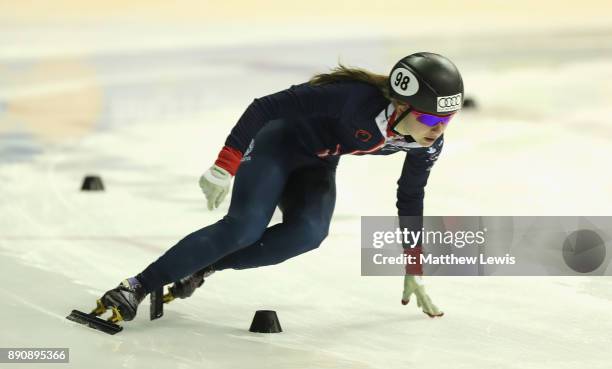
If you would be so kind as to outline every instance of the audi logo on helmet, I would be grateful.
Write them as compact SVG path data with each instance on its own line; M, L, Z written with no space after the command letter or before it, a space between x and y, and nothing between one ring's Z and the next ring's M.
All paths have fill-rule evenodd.
M455 95L438 97L437 100L437 112L446 112L455 111L461 109L462 105L462 94L460 93Z

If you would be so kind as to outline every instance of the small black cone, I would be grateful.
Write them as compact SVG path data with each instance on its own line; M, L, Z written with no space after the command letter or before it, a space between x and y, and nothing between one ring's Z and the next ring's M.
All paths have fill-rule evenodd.
M93 175L89 175L84 178L81 188L82 191L104 191L104 186L102 180L99 176Z
M477 107L476 101L471 97L466 97L463 102L463 108L471 110L472 109L476 109Z
M251 325L249 329L250 332L263 333L278 333L282 332L282 329L276 313L275 311L267 310L258 310L256 312Z

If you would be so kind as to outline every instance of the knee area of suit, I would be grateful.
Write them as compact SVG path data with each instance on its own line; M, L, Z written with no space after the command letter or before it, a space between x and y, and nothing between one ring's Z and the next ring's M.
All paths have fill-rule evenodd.
M311 249L317 248L323 241L327 236L329 232L329 224L324 222L310 221L303 221L296 225L296 231L294 236L295 240L301 242L304 248Z
M231 237L233 237L236 245L243 247L250 245L259 240L265 231L267 225L262 222L257 220L257 216L253 214L238 218L226 216L223 221L227 222L230 226Z

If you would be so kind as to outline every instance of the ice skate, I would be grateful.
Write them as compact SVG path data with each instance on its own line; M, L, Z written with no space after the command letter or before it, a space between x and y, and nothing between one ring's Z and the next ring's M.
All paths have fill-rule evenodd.
M106 292L101 298L97 300L97 306L90 314L100 316L110 309L112 313L111 317L106 320L112 323L116 323L122 321L130 321L134 319L136 315L138 306L146 296L144 289L140 283L136 278L130 278L121 282L117 287Z
M116 323L123 321L128 321L133 320L136 315L138 305L140 304L146 295L142 286L136 278L130 278L121 282L119 286L105 293L101 298L96 301L96 308L91 311L91 313L87 313L77 310L73 310L66 318L72 321L89 326L91 328L110 334L115 334L121 331L123 327ZM110 309L112 313L110 317L105 320L99 317Z

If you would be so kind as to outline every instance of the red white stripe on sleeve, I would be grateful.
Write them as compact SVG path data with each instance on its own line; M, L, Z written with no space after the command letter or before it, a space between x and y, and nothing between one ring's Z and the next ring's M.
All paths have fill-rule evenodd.
M228 146L224 146L218 155L215 165L227 170L233 177L237 171L241 161L243 154L238 150Z

